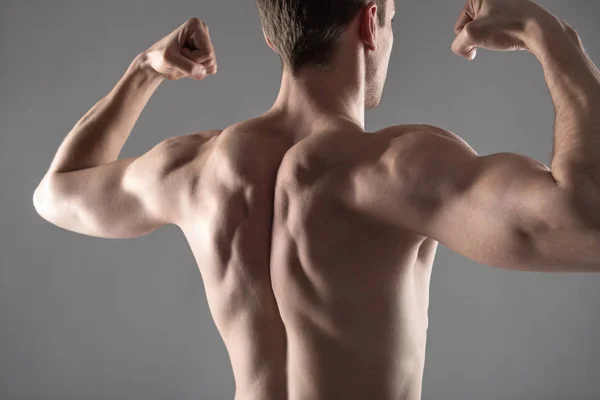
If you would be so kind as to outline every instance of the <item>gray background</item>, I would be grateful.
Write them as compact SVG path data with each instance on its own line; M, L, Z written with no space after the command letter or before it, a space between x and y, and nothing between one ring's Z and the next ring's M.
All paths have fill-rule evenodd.
M185 80L164 83L151 99L122 153L124 157L140 155L167 137L224 127L267 110L276 96L280 77L280 61L264 44L254 1L1 1L0 6L0 205L0 399L232 399L234 392L232 374L225 349L211 320L200 276L187 243L178 228L168 226L140 239L106 240L77 235L48 224L33 211L32 194L61 141L76 121L118 81L134 56L183 23L188 17L197 16L209 23L220 66L218 75L203 82ZM474 263L440 246L432 280L429 337L423 396L426 400L483 399L600 399L600 275L553 275L505 271ZM481 154L509 151L521 153L549 164L552 145L554 112L539 62L529 53L494 53L481 50L473 63L452 55L453 25L464 0L398 1L395 44L383 104L367 114L368 129L375 130L391 124L422 123L438 125L458 133ZM592 59L600 62L600 2L593 0L545 0L542 4L577 28Z

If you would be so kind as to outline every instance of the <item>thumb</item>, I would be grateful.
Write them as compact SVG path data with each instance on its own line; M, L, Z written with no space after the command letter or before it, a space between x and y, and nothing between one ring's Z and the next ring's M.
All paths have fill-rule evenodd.
M472 60L476 57L477 51L477 46L482 45L486 36L488 33L492 24L489 18L484 18L468 22L454 40L452 44L452 51L459 56Z

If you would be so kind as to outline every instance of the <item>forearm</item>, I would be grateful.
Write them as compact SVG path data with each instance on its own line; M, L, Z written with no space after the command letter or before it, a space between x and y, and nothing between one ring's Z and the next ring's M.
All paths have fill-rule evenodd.
M137 120L151 96L164 79L146 66L143 55L139 55L131 64L124 75L110 93L96 104L80 119L62 142L50 167L47 176L55 173L75 171L116 161Z
M586 54L574 31L550 14L546 14L530 23L526 39L527 46L542 64L545 76L556 111L554 149L551 171L556 180L561 183L572 183L573 180L582 178L600 184L600 74L597 68Z

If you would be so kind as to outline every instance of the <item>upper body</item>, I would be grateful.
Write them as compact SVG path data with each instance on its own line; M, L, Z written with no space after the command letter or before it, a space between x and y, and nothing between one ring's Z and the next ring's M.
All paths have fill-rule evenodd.
M364 128L364 111L380 102L393 40L392 23L394 1L344 1L318 9L323 20L297 10L301 5L323 3L285 1L295 7L279 8L270 0L257 0L267 42L282 58L284 69L280 94L269 112L219 131L170 138L139 158L123 160L95 168L53 173L37 196L36 207L44 218L66 229L101 237L131 237L146 234L165 224L177 224L185 234L202 274L210 309L230 355L239 399L419 399L424 367L430 275L438 242L480 263L503 268L542 271L600 271L600 223L594 212L600 198L590 153L572 151L584 141L583 130L590 131L589 114L581 111L598 103L571 101L575 92L584 100L594 97L581 90L600 76L562 25L543 32L546 41L550 31L555 46L580 58L559 70L557 54L542 52L544 40L512 43L505 34L478 38L478 22L500 13L508 26L516 26L506 18L527 6L551 26L555 20L528 1L516 0L503 10L498 0L469 1L458 22L454 52L473 59L475 45L492 49L527 47L542 60L560 117L557 121L557 143L552 170L527 156L505 153L481 157L455 133L428 125L393 126L370 134ZM316 25L336 21L339 36L326 43L309 33L319 32ZM567 88L558 76L579 72ZM308 18L296 24L281 23L302 15ZM301 47L289 41L307 39ZM335 43L335 56L327 56Z

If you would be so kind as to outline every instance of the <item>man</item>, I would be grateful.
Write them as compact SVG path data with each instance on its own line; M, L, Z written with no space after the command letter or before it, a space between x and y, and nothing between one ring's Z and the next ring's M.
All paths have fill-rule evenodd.
M364 132L364 111L380 102L393 40L392 21L395 11L394 0L256 0L268 45L281 56L284 69L280 93L272 108L260 117L233 125L222 131L170 138L139 158L117 160L118 154L148 98L163 79L178 79L185 76L201 79L216 72L216 62L205 24L194 18L139 56L112 92L81 119L63 143L33 199L42 217L61 227L89 235L116 238L144 235L167 223L179 226L189 240L204 280L211 311L230 354L239 399L420 399L427 329L428 290L433 261L438 242L477 262L503 268L538 271L600 272L600 166L596 162L600 148L600 72L588 58L573 28L528 0L469 0L457 23L453 52L473 60L477 47L495 50L529 50L541 61L557 112L553 168L521 155L505 153L481 157L458 136L440 128L422 125L394 126L372 133Z

